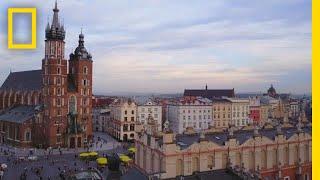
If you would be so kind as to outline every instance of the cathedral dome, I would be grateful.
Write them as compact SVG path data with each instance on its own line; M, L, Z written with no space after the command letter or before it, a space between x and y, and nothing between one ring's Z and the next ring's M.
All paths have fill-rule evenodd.
M273 96L276 95L276 91L272 84L271 85L271 86L268 90L268 94Z

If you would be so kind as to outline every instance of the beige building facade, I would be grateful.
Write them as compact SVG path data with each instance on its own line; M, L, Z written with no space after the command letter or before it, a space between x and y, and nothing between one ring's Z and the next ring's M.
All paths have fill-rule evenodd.
M232 112L231 119L231 124L239 128L242 127L246 126L251 123L251 121L249 117L249 99L241 98L227 98L231 103L232 108L231 109L231 114Z
M206 134L180 135L176 136L168 130L162 134L153 135L145 133L135 142L137 149L135 163L138 168L148 176L156 176L161 179L166 179L175 178L181 176L189 176L197 172L206 172L227 169L236 172L241 172L254 175L261 179L311 179L311 149L312 144L311 135L311 127L282 129L278 128L243 131L237 131L233 132L233 128L228 132Z
M261 103L260 108L260 125L262 125L263 126L268 120L270 114L271 116L271 106L267 104Z
M127 141L134 140L136 135L135 129L137 108L136 104L130 100L123 100L119 99L121 100L116 100L110 107L110 115L111 117L110 122L107 129L108 133L110 134L117 139L121 141Z
M213 99L212 104L212 112L213 122L213 126L218 129L226 129L231 122L232 111L231 110L232 106L231 102L225 99Z

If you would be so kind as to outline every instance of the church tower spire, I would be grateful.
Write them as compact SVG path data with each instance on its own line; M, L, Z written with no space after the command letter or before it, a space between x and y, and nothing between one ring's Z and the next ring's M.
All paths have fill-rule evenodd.
M65 31L63 25L60 24L59 17L59 11L57 3L57 0L55 3L55 6L53 10L53 16L52 23L50 28L47 27L46 30L46 39L49 40L64 40L65 38Z

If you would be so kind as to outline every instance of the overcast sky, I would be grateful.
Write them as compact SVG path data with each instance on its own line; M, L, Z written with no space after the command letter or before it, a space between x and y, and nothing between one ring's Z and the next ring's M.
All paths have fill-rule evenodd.
M85 46L93 54L94 68L94 93L101 94L123 92L145 92L164 93L181 92L186 88L203 88L207 82L209 88L235 88L236 92L264 92L272 83L279 92L302 93L310 93L311 89L311 0L239 0L235 1L219 0L85 0L58 0L58 4L60 19L64 22L67 33L66 38L66 57L76 48L81 26L85 35ZM52 20L54 1L7 0L0 3L0 84L4 81L10 70L17 71L39 69L44 55L44 30L48 19ZM38 50L26 51L7 50L7 7L37 7L38 13ZM20 28L14 33L23 39L24 35L29 32L29 25L21 19L17 21Z

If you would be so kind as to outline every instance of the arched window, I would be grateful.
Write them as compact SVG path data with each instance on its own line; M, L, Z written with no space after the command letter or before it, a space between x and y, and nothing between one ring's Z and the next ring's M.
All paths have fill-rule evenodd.
M57 74L61 74L61 70L59 66L57 69Z
M84 74L88 74L88 70L87 66L84 66L83 68L83 72Z
M181 159L177 159L176 164L176 175L179 176L184 174L183 171L183 161Z
M61 89L59 88L57 88L57 95L61 95Z
M76 97L75 96L71 96L69 99L69 113L76 113L77 112L76 103Z
M199 172L200 170L199 158L197 157L193 157L192 160L192 172Z
M31 141L31 134L30 130L27 130L25 133L25 141Z
M209 155L207 161L209 162L207 162L209 170L210 169L214 168L213 167L213 162L214 160L212 155Z

